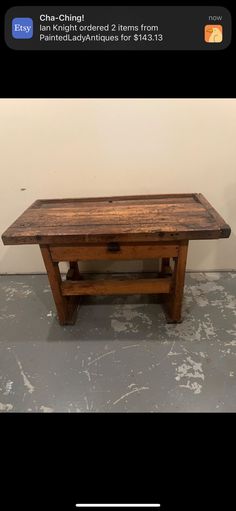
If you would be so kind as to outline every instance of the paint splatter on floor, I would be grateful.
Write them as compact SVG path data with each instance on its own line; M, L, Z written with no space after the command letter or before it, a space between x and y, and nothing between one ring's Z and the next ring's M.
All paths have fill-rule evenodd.
M52 413L57 412L127 412L236 411L236 273L230 272L187 273L186 280L183 313L184 322L176 325L166 323L162 309L155 296L140 296L92 297L84 299L75 326L60 327L57 321L54 305L46 275L2 276L0 280L0 412Z

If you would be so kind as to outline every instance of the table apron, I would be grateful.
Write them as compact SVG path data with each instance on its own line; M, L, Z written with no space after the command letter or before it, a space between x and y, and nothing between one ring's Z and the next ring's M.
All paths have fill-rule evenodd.
M78 246L56 246L50 245L50 249L52 260L56 262L87 260L121 260L144 259L153 259L161 257L177 257L179 252L179 245L170 243L162 244L155 243L141 244L131 244L117 243L115 247L111 247L109 243L107 244L97 244L95 245L89 244Z

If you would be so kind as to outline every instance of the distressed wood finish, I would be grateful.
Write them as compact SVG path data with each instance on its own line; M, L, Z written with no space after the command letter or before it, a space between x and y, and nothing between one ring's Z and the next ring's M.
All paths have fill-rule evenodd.
M43 244L52 243L56 244L90 242L100 243L104 241L156 241L188 239L202 239L228 237L230 233L230 228L201 194L175 194L171 195L161 195L101 198L37 200L6 230L2 237L4 244L28 244L39 243Z
M77 307L82 295L104 294L159 293L162 298L168 321L175 322L181 321L181 315L188 244L190 239L211 239L226 238L230 236L230 227L201 193L181 194L65 199L55 199L37 200L3 233L2 240L5 245L25 244L39 244L54 298L60 324L74 324ZM156 279L118 280L84 280L79 270L78 260L113 260L146 259L161 258L161 270ZM66 281L62 281L59 269L59 261L67 261L69 265Z

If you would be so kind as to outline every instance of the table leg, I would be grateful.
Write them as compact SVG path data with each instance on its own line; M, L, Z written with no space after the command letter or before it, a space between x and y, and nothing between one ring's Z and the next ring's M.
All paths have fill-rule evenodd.
M185 273L187 257L188 247L188 241L184 241L179 244L179 252L178 257L174 258L175 263L174 267L173 282L173 287L170 295L167 295L164 306L166 311L167 318L167 322L172 323L181 322L182 320L181 316L183 296L184 289Z
M61 285L62 281L60 272L58 262L54 262L51 257L50 248L46 245L40 245L41 253L43 258L52 292L57 311L59 323L62 325L70 324L74 324L75 320L75 314L77 309L78 303L78 297L66 297L62 295L61 290ZM74 266L76 272L78 267L78 265L76 269Z
M69 263L69 270L68 270L66 278L69 280L80 280L82 277L79 270L78 264L76 261L72 261L70 262Z
M167 267L168 268L170 265L170 258L162 258L161 263L161 273L165 273Z
M171 267L170 258L163 257L161 261L161 276L163 276L172 275L172 271Z
M81 305L82 297L82 295L78 296L74 295L76 296L68 296L68 305L70 320L69 324L73 325L75 323L76 317L76 313L79 305ZM81 280L82 278L77 261L70 261L69 264L69 269L66 276L66 280Z

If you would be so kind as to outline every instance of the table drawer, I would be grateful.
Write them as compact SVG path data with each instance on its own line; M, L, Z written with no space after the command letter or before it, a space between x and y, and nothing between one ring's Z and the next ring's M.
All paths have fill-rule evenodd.
M164 257L174 257L178 256L178 244L170 243L163 244L157 243L141 244L131 243L127 244L123 243L112 242L104 244L94 244L78 245L74 246L70 245L58 245L50 246L50 250L53 261L68 261L91 260L117 260L148 259Z

